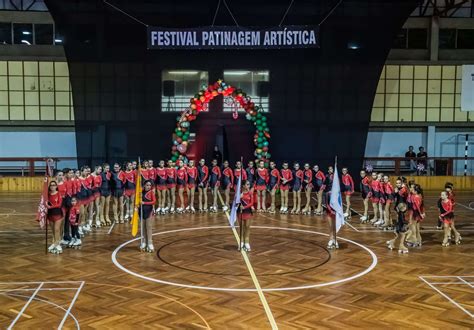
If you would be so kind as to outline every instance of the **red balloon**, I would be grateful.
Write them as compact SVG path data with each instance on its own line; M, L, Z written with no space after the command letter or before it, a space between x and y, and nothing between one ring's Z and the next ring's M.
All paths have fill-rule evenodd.
M268 150L268 147L264 147L261 149L265 152L269 151Z
M177 150L177 146L173 145L172 147L172 151L176 151Z
M182 138L179 137L175 140L179 143L183 142L182 141Z

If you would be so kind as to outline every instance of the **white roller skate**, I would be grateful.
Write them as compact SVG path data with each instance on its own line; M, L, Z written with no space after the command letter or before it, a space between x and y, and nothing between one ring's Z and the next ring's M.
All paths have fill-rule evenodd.
M102 227L101 226L101 224L100 219L96 219L95 223L95 227L98 228Z
M224 205L222 209L225 213L229 208L227 205Z
M145 242L141 242L140 246L139 247L140 251L143 251L141 252L145 251L147 246Z
M76 239L72 246L73 248L77 248L81 247L82 243L81 239Z
M241 251L243 248L244 250L244 242L242 241L240 241L240 246L238 246L238 250Z
M374 223L374 226L380 226L384 224L384 220L382 219L380 219Z
M248 252L252 251L251 250L250 244L249 243L245 243L244 246L244 250Z
M54 243L52 244L48 247L48 252L53 253L52 251L55 249L55 244Z
M73 246L77 239L76 238L72 238L68 245L66 246L69 248L73 247Z
M185 208L185 212L190 212L191 208L189 205Z
M62 249L61 245L56 245L54 250L56 254L61 254L63 253L63 249Z
M173 207L171 207L169 212L170 214L174 214L175 212L175 208Z
M281 213L285 212L284 211L284 207L282 206L279 211Z
M367 216L361 216L360 219L361 224L362 223L366 223L368 220Z
M161 208L157 207L155 210L155 214L161 214Z
M190 210L190 212L194 214L195 212L196 214L196 211L194 207L191 207Z
M82 237L84 237L84 234L82 226L79 226L78 229L78 234Z
M146 252L153 253L155 250L153 244L154 243L148 243L147 247L146 248Z
M329 249L333 249L335 247L335 243L333 239L330 239L327 245L328 250Z
M176 213L179 214L183 213L184 209L180 207L176 209Z

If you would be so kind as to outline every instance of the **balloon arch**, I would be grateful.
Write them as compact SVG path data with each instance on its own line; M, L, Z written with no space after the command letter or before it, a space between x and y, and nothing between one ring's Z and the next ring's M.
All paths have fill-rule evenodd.
M252 121L256 129L254 137L255 150L254 155L256 159L263 160L267 166L271 156L269 152L269 147L270 131L267 123L267 119L263 112L261 107L252 102L251 97L241 90L227 84L223 80L219 80L215 83L207 86L203 85L201 90L190 100L190 106L181 113L177 118L176 127L173 134L173 145L171 149L171 160L176 161L179 159L187 161L186 153L189 145L190 127L190 123L195 120L200 113L207 110L210 101L220 94L224 96L224 100L226 104L232 106L232 114L234 119L238 119L238 112L239 108L243 108L246 113L246 119Z

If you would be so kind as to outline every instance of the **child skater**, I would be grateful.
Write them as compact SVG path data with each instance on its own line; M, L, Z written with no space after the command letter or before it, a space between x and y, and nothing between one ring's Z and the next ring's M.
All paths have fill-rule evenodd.
M73 197L72 199L71 197L71 207L68 214L68 219L67 219L71 227L71 236L72 238L68 245L68 247L73 247L75 248L81 246L82 244L81 238L78 231L80 218L79 220L80 208L78 204L77 198Z
M197 180L198 184L198 208L199 212L207 212L207 207L208 203L207 198L207 193L209 174L209 170L207 165L205 165L205 159L200 159L198 169L198 176Z
M326 177L324 173L320 170L318 165L314 165L313 170L314 173L313 178L313 184L314 188L313 188L317 193L317 206L315 210L315 214L318 215L322 215L323 213L323 208L322 203L323 201L324 183L326 181Z
M172 160L168 160L168 166L166 170L167 172L167 184L168 194L167 196L168 200L168 204L166 208L165 207L165 212L175 213L175 203L176 195L175 197L176 189L176 178L177 172L175 166L175 165Z
M111 184L110 182L111 178L110 165L104 162L103 166L103 170L101 174L101 178L100 195L100 220L101 224L107 225L111 225L111 221L109 217L110 209L111 188Z
M188 205L185 211L188 211L192 213L195 213L194 202L194 198L196 186L196 183L198 175L198 171L194 164L195 162L194 160L190 160L188 165L186 169L187 169L187 185Z
M63 170L65 177L66 195L63 203L65 207L65 219L68 219L69 212L71 205L71 201L72 197L75 197L76 193L75 189L74 170L67 168ZM71 234L70 225L68 221L64 221L63 238L63 243L70 243L72 239Z
M384 214L385 202L384 185L383 178L384 174L379 172L377 175L377 179L379 190L379 200L378 204L379 220L373 224L376 226L382 226L384 223Z
M112 190L113 202L113 214L115 223L124 223L124 191L125 173L121 170L121 166L117 163L115 163L113 169L114 169L111 175Z
M152 253L154 252L153 239L153 228L154 206L156 202L156 198L155 193L153 189L153 185L152 181L148 180L144 182L142 194L141 206L136 205L136 208L139 208L140 219L142 228L142 241L140 246L140 250Z
M93 192L94 178L92 175L91 168L87 165L85 169L86 173L85 186L87 194L87 198L86 200L87 206L86 210L87 210L88 217L87 223L85 227L87 231L91 231L93 221L94 209L94 197Z
M217 159L213 159L212 162L212 166L209 180L209 184L213 198L213 203L210 209L211 212L216 213L218 209L217 204L218 193L218 189L220 184L221 176L221 171L219 166L218 165Z
M148 177L148 170L145 166L145 161L143 164L144 168L142 173L137 173L134 169L133 171L133 166L131 162L126 162L125 180L124 187L125 216L125 220L131 220L133 213L133 207L135 203L134 198L135 200L136 179L136 175L142 175L143 178Z
M250 185L250 188L253 192L255 185L255 172L254 163L253 161L249 161L248 163L248 167L246 169L246 175Z
M257 195L257 212L266 212L266 193L267 185L269 181L269 177L268 170L264 167L265 163L261 159L258 163L258 167L256 173L256 180L255 180Z
M247 179L247 175L245 170L243 168L242 170L242 165L241 161L237 161L235 166L234 173L234 179L236 183L241 175L242 175L242 181L241 179L242 185ZM234 191L238 190L237 189L237 187L235 184L234 186Z
M92 174L93 180L93 185L92 194L93 192L92 205L93 209L95 209L95 212L93 212L95 215L95 227L99 228L101 225L105 225L105 220L102 224L100 216L101 214L101 206L100 202L101 198L101 194L100 189L102 185L102 173L103 169L101 165L98 165L94 167L96 168Z
M225 199L223 210L224 212L228 210L229 209L230 201L230 191L234 184L234 175L232 170L229 166L229 162L227 160L223 162L222 179L222 186L224 191Z
M331 193L334 176L334 168L331 166L329 166L325 181L323 186L324 188L324 198L327 209L330 202L330 193ZM333 212L330 215L335 217L335 213L332 209L330 210L326 210L329 212Z
M397 213L397 223L395 229L395 237L391 240L387 242L387 247L391 250L395 248L396 239L400 238L398 252L402 254L408 253L409 251L405 245L405 238L411 233L410 228L407 223L405 215L407 210L407 203L408 191L405 185L403 178L399 177L396 182L396 186L394 190L394 196L395 210Z
M454 211L455 201L454 186L452 183L448 182L446 182L445 186L445 190L449 199L451 200L453 208L453 213ZM437 229L442 229L443 227L443 223L441 219L438 219Z
M379 180L377 180L378 177L377 172L372 172L372 179L370 182L370 197L373 209L374 214L372 220L371 218L370 222L372 225L376 225L374 224L379 221L378 215L379 207L379 202L381 195L381 184Z
M47 209L48 207L47 218L49 222L52 229L53 243L49 246L48 251L53 254L59 254L63 252L61 245L60 246L62 221L64 216L62 207L63 205L63 200L58 190L58 185L56 181L52 180L49 184L48 196Z
M288 208L289 190L293 180L293 174L291 170L289 168L288 162L284 162L282 165L282 168L280 172L281 181L280 185L281 197L281 204L280 213L284 214L288 213Z
M269 179L268 190L270 191L271 203L269 211L269 213L274 214L276 213L276 209L275 200L276 191L279 189L280 183L280 173L276 167L275 161L271 161L269 166L270 168L270 175Z
M167 197L167 171L165 167L165 163L164 160L160 160L158 166L155 170L156 177L155 180L157 192L158 202L158 206L156 212L163 215L165 212Z
M311 213L311 192L313 188L313 172L311 168L309 163L304 164L303 189L305 190L306 204L304 208L303 209L302 213L310 215Z
M180 205L177 209L177 213L182 213L184 212L186 208L184 198L184 190L187 189L187 170L182 160L178 160L178 168L176 173L177 183L179 201Z
M414 241L412 241L412 245L422 247L422 240L420 230L420 223L425 217L424 205L423 200L423 191L420 185L414 184L411 188L412 196L411 194L412 212L412 218L410 222L410 228L412 232L412 236L414 236Z
M342 186L342 190L345 196L346 204L346 212L344 213L344 217L350 219L351 217L351 197L354 192L354 182L351 176L348 172L348 168L344 167L343 169L342 167L342 175L341 180Z
M253 198L253 193L251 190L251 185L248 180L243 184L240 201L241 199L239 222L241 237L240 245L240 249L244 249L246 251L251 251L250 242L250 233L251 219L254 208L253 206L254 202Z
M365 223L369 220L368 213L369 199L371 187L370 183L370 179L367 175L365 170L361 170L360 173L361 180L360 184L361 196L363 200L364 210L363 216L360 219L361 223Z
M391 206L395 199L395 192L393 187L390 181L390 177L388 175L384 175L383 178L383 184L385 204L384 211L384 223L382 224L382 228L384 229L388 229L392 227L391 210Z
M460 245L462 239L460 234L456 229L454 223L454 206L452 202L449 198L447 191L442 191L440 198L438 202L438 205L440 212L439 218L442 222L444 226L444 238L442 244L445 247L450 245L450 239L451 231L453 231L455 235L455 244Z
M294 166L294 172L293 177L294 177L292 189L293 191L293 207L291 211L291 214L298 214L300 213L301 205L301 196L302 184L304 176L304 174L300 167L299 163L295 163Z

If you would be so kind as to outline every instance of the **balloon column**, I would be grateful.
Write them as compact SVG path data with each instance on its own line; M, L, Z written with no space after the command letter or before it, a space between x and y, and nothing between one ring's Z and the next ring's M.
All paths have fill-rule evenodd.
M268 128L267 119L259 106L255 105L247 94L240 89L236 89L219 79L216 83L205 86L196 94L190 100L190 106L177 117L176 127L173 134L173 145L171 149L171 160L176 161L179 159L187 161L186 153L189 145L190 123L196 119L199 113L208 109L209 102L221 93L225 98L232 97L235 103L246 111L246 119L252 122L256 128L254 138L255 150L254 155L257 159L263 160L267 165L271 156L269 150L270 129Z

